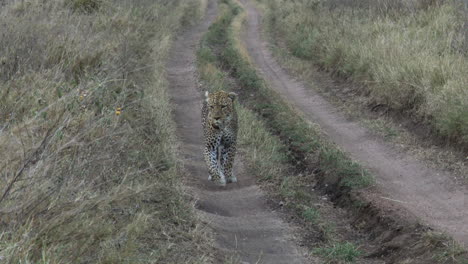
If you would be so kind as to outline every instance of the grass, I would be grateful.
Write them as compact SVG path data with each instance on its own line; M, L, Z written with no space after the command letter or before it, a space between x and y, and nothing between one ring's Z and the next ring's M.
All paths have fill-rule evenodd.
M292 56L289 50L279 41L274 39L270 31L272 27L267 23L262 24L269 33L267 37L272 44L271 50L275 57L289 72L309 85L311 89L316 89L331 102L348 116L359 122L373 133L385 140L390 141L403 150L408 152L423 160L432 166L445 169L450 170L455 177L464 179L468 175L466 165L464 162L466 156L460 146L451 146L444 141L439 137L434 137L428 140L426 135L430 135L429 126L420 127L416 124L404 121L405 115L391 111L381 104L375 106L370 102L366 94L360 93L356 88L356 84L351 84L348 82L339 82L339 85L321 85L321 78L330 79L326 75L316 72L316 66L312 60L307 60ZM264 9L265 5L257 5L259 8ZM380 110L379 107L385 107Z
M354 244L347 242L343 243L335 243L329 247L319 248L313 251L317 254L322 256L329 261L326 263L354 263L357 258L363 254L359 250Z
M435 245L439 245L439 248L433 252L432 251L432 260L442 263L467 263L468 259L466 257L466 250L459 244L445 234L436 232L427 232L423 237L425 243Z
M313 208L304 208L304 210L302 214L303 218L313 223L316 223L320 216L320 212L317 209Z
M400 136L398 131L393 127L387 124L388 121L381 119L377 119L375 120L363 120L362 123L371 130L376 132L388 139L392 139Z
M190 22L201 16L204 1L140 1L136 4L128 0L88 1L6 1L0 11L0 48L4 52L0 54L0 190L0 259L5 263L204 263L210 262L210 242L194 214L192 203L180 184L182 178L175 152L174 124L172 120L164 68L172 38L182 24ZM190 11L192 20L184 19Z
M404 113L415 121L429 124L437 135L457 144L468 145L468 95L467 82L468 62L467 57L468 45L464 30L463 8L458 8L457 1L401 1L397 0L383 1L346 1L338 0L293 2L284 0L273 1L262 1L266 7L266 20L271 32L284 43L292 55L305 60L310 60L324 69L362 84L363 92L367 93L369 102L384 105L393 110Z

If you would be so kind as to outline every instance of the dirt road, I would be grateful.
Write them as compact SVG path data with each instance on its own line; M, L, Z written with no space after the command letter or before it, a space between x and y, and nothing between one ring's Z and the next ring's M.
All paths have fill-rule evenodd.
M170 84L170 95L175 106L174 113L177 126L177 134L181 142L179 150L188 174L189 182L198 199L198 209L203 217L215 231L216 245L219 251L217 262L224 262L224 258L230 255L237 255L242 263L265 263L269 264L280 263L311 263L303 255L300 248L296 247L291 236L293 230L268 208L263 192L255 185L255 177L245 173L239 156L235 168L239 183L230 184L226 187L217 187L207 180L208 174L203 158L203 137L201 123L201 103L202 99L196 76L195 52L202 35L206 32L209 26L214 21L217 12L216 1L212 0L209 4L206 17L200 24L183 32L179 36L174 43L167 66L168 77Z
M390 200L396 208L403 208L415 215L425 223L435 228L446 232L460 242L468 245L468 189L452 182L446 172L431 169L421 162L404 153L400 153L383 141L372 137L368 131L357 123L348 120L329 103L312 89L303 84L296 81L281 68L272 56L265 41L261 37L261 16L250 0L241 0L247 11L247 29L244 36L244 42L256 68L271 88L275 89L285 100L289 101L298 109L303 112L307 119L320 125L325 134L345 151L354 159L370 170L376 178L379 196L375 199L380 199L387 204ZM310 86L321 86L320 82L306 85Z

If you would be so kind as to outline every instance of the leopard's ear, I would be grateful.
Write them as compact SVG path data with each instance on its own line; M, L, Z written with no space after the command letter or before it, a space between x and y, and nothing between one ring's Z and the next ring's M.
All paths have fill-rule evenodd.
M208 102L209 94L209 92L207 91L205 91L205 101Z
M237 94L233 92L230 92L228 95L229 98L234 102L234 101L237 96Z

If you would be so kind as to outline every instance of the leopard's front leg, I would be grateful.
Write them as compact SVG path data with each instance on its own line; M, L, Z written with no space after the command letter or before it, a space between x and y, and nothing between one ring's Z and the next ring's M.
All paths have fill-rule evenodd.
M235 141L230 144L226 146L224 146L222 153L221 165L222 171L228 183L233 183L237 182L237 179L233 172L234 160L236 152L236 148Z
M224 186L226 185L226 179L223 171L220 167L220 163L219 152L218 146L210 145L212 144L207 144L205 147L205 160L208 167L209 172L209 176L208 180L212 181L219 185Z

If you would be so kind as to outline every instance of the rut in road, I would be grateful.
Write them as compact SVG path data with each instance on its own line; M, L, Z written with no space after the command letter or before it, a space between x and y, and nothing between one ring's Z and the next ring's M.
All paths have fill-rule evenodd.
M376 178L377 192L382 195L375 198L376 202L387 204L389 200L393 200L393 206L410 212L427 224L439 230L444 231L464 245L468 245L468 189L453 182L447 172L432 169L409 155L397 151L388 144L372 137L371 133L357 123L348 120L328 102L316 92L301 83L296 81L283 70L273 57L268 48L268 44L261 38L261 15L250 0L240 0L247 11L247 28L244 33L243 40L257 70L266 81L268 85L276 91L286 100L303 113L309 121L319 124L326 135L353 158L369 170ZM316 83L310 84L319 86L321 82Z
M238 178L238 183L230 184L226 187L219 187L208 181L208 173L203 158L203 136L201 124L201 107L202 97L198 87L196 72L195 54L197 46L202 36L216 17L217 11L216 1L210 1L207 10L206 16L200 24L183 32L174 42L167 65L168 79L170 83L170 91L171 99L174 104L174 115L177 127L178 138L182 141L179 148L185 168L190 178L188 182L199 200L197 208L202 216L215 231L216 245L220 253L217 260L222 263L224 256L234 255L239 257L242 263L264 263L268 264L281 263L310 263L303 256L300 248L296 247L292 237L293 230L269 209L262 191L255 184L254 176L246 174L241 163L237 161L234 168ZM236 158L241 161L241 156Z

